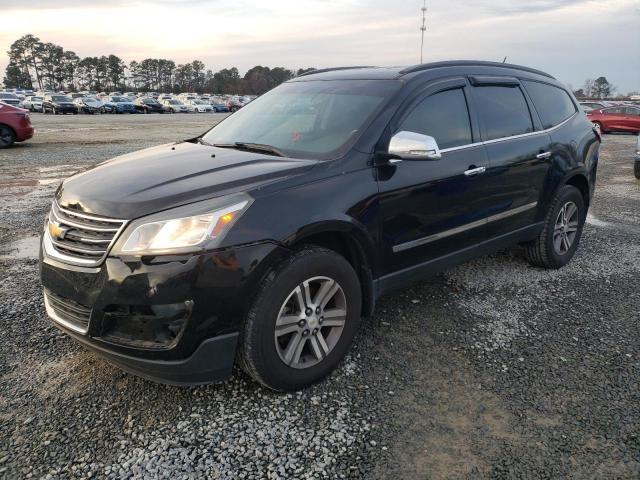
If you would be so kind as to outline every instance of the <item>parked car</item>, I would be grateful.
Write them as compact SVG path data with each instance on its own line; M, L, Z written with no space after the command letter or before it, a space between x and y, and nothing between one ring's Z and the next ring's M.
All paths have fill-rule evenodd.
M103 110L108 113L118 114L127 113L136 113L137 111L132 101L128 97L120 96L109 96L104 98Z
M584 111L587 112L596 109L601 109L611 105L606 104L603 102L579 102Z
M285 82L218 124L201 137L130 153L65 180L57 191L42 240L41 273L46 311L56 326L113 363L150 379L181 385L217 382L229 376L236 357L253 378L271 389L288 391L303 388L325 377L344 357L363 317L371 316L377 297L456 264L519 243L533 266L558 269L568 263L576 252L595 183L600 141L569 90L548 74L528 68L493 62L441 62L405 68L344 68L315 71ZM274 105L283 105L283 114L274 114Z
M637 179L640 179L640 134L637 139L636 146L636 152L634 162L634 174Z
M163 105L158 102L155 98L151 97L142 97L134 100L134 106L138 112L147 114L150 113L164 113Z
M610 107L598 110L593 110L586 113L587 118L597 127L604 133L615 132L629 132L640 133L640 107L620 105L621 106Z
M43 97L32 95L34 96L27 96L22 102L21 108L27 109L32 112L42 112L42 105Z
M85 96L74 99L74 103L78 113L94 114L103 113L103 103L95 97L89 96Z
M43 99L42 106L43 113L62 114L69 113L76 114L78 113L76 107L71 98L65 95L57 94L53 94L51 95L45 95Z
M188 113L191 111L189 107L179 100L175 99L162 100L161 103L165 111L165 112L172 113Z
M33 137L34 129L31 123L28 111L0 101L0 149L10 147L15 142L23 142Z
M198 113L209 113L214 111L213 107L208 103L202 100L195 99L193 100L187 100L185 103L187 106L192 107L192 111Z
M213 97L209 100L215 112L229 112L229 109L227 105L223 100L218 97Z
M4 91L6 92L0 92L0 102L2 102L6 104L18 107L19 105L21 100L15 95L15 93Z

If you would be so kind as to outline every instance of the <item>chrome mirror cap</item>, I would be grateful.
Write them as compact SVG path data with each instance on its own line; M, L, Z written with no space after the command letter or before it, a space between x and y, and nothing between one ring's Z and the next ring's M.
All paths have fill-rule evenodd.
M388 151L389 155L396 156L408 160L437 160L441 159L441 153L436 141L433 137L409 131L401 131L394 134L389 143Z

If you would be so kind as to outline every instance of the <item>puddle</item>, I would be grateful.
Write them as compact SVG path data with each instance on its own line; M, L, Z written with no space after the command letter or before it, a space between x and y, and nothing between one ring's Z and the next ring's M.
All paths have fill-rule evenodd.
M15 241L11 242L3 248L0 254L0 259L10 259L14 260L27 259L37 259L39 255L40 240L39 236L31 236L27 237L24 237Z

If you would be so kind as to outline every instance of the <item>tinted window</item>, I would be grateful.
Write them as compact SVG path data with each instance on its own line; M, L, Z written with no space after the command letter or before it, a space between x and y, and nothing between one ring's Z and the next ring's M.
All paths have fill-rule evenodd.
M563 90L557 87L541 83L529 81L522 81L534 105L545 129L558 125L571 116L576 112L576 108L568 94Z
M615 108L610 108L603 110L603 113L608 114L615 114L613 115L622 114L626 113L624 107L613 107Z
M434 94L420 102L403 121L398 129L433 136L441 149L454 147L472 143L472 136L468 110L464 93L462 89L455 89Z
M626 115L631 115L636 116L640 115L640 109L639 109L635 107L626 107Z
M527 103L521 90L517 87L489 86L484 86L473 89L477 108L486 132L486 140L501 138L532 132L533 126Z

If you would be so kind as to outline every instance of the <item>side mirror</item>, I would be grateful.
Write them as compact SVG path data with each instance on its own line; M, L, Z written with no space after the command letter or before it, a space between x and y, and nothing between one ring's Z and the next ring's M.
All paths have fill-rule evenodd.
M410 160L437 160L441 159L441 153L436 141L433 137L409 131L401 131L393 135L389 143L388 154L393 157L397 157L401 159Z

